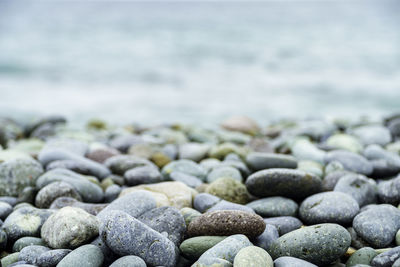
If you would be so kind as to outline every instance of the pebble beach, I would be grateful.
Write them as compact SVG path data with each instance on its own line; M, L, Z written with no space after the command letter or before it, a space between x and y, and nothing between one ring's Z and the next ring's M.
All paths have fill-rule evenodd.
M377 120L366 117L352 120L329 119L280 120L266 125L260 124L246 116L229 117L214 128L201 127L194 124L168 124L151 126L135 124L113 125L99 119L90 120L82 129L73 128L63 116L41 117L28 123L6 118L0 118L0 255L2 267L20 266L59 267L70 266L93 267L152 266L233 267L391 266L400 266L400 115L390 115Z

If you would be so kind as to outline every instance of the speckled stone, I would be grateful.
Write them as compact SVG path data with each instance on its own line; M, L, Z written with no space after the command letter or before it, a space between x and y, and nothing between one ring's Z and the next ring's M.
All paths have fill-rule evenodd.
M346 267L351 267L355 265L360 264L370 265L371 262L374 257L378 255L377 253L373 248L369 247L365 247L360 249L359 249L350 256L346 263Z
M247 246L249 247L242 248L237 254L234 259L234 262L233 266L236 267L257 267L261 266L266 267L273 267L274 265L273 261L271 257L264 249L254 246Z
M243 211L251 213L255 213L253 209L247 206L231 202L224 200L222 200L215 205L206 211L212 212L210 211L227 210L236 210Z
M22 250L24 247L32 245L37 245L44 246L46 245L44 241L40 238L36 237L32 237L26 236L27 237L23 237L15 241L12 251L14 252L18 252Z
M0 250L5 250L5 249L7 245L7 238L8 240L6 232L2 229L0 227Z
M285 169L269 169L259 171L249 176L246 181L246 185L249 192L254 195L260 197L277 196L281 196L290 198L299 199L306 197L312 194L320 192L321 188L321 179L314 175L299 170Z
M224 178L229 177L236 180L240 182L244 181L243 180L242 176L239 170L233 167L229 166L219 166L214 168L213 168L207 176L207 180L206 178L207 183L211 183L215 181L220 178Z
M279 238L279 234L277 229L274 225L266 224L266 227L263 233L257 237L253 240L254 245L258 246L266 250L268 250L271 245L275 240Z
M168 267L172 267L176 265L177 256L174 243L166 237L124 212L118 210L114 210L107 213L100 228L100 235L110 249L121 256L130 255L140 256L147 264L156 266L161 265ZM141 242L137 242L137 240L141 240Z
M147 267L146 263L140 257L134 256L124 256L113 262L110 266L111 267Z
M391 267L394 263L396 260L400 258L400 246L393 248L376 256L371 260L371 264L372 266L381 267Z
M200 216L201 214L200 212L196 210L191 208L185 207L180 210L180 212L182 215L185 221L186 225L187 225L196 218Z
M138 220L160 233L167 233L169 239L179 246L180 243L186 230L186 224L184 218L177 208L171 207L159 207L146 212L137 218Z
M39 207L40 208L49 208L52 202L59 197L69 197L79 200L77 201L81 201L82 199L78 192L77 192L73 186L68 183L61 181L57 182L54 182L47 185L40 190L37 194L35 200L35 206Z
M264 221L267 225L271 225L275 226L280 236L300 228L303 224L298 218L290 216L281 216L279 217L265 218Z
M18 261L24 261L27 263L36 265L37 263L37 259L41 254L50 250L48 247L36 245L32 245L30 246L24 247L20 252L18 256Z
M55 200L51 203L50 209L60 209L68 206L73 207L80 208L93 215L96 215L107 206L107 204L99 203L84 203L77 200L73 198L67 197L60 197Z
M194 237L184 240L180 246L180 250L184 257L188 258L189 259L196 260L205 252L226 238L226 236L197 236L199 237Z
M2 220L6 219L6 218L13 210L12 206L8 203L0 201L0 219Z
M290 256L302 259L318 265L318 266L330 263L336 260L343 255L344 255L351 243L351 238L346 229L339 225L335 224L319 224L316 225L305 227L286 234L277 239L271 246L268 252L275 259L284 256ZM321 244L325 244L322 247Z
M57 265L57 267L68 267L74 266L97 267L101 267L104 259L104 257L100 249L96 246L88 244L90 245L84 245L75 249L63 258Z
M316 267L318 266L308 262L301 259L296 258L287 256L277 258L274 262L274 267Z
M271 197L257 200L251 202L246 205L254 210L258 214L263 217L291 216L296 216L298 209L298 204L294 201L290 199L282 197Z
M179 160L173 161L169 163L162 168L162 175L168 178L169 178L169 175L173 172L179 172L191 175L196 177L203 181L205 181L207 173L205 169L200 165L193 161L184 159Z
M146 166L141 166L133 168L128 170L124 173L124 177L126 184L130 186L142 184L148 184L161 182L165 180L161 175L161 174L157 167L152 165L144 165Z
M218 197L207 193L200 193L194 198L193 205L195 209L202 213L206 211L210 208L222 200Z
M240 182L232 178L226 177L222 177L224 178L219 178L213 182L207 187L206 192L212 195L214 195L224 200L240 204L247 204L249 197L246 186Z
M43 169L41 164L35 160L30 158L16 158L0 163L0 196L18 196L19 192L20 194L24 188L28 186L34 186L37 178L43 173Z
M341 192L347 194L352 197L356 200L360 207L370 204L377 203L377 198L378 188L375 181L366 177L362 175L354 174L349 174L342 177L335 186L334 191L337 192Z
M4 222L2 228L7 234L9 240L14 241L22 237L27 236L39 236L41 228L43 224L52 213L50 210L38 209L31 207L21 207L10 214Z
M196 177L195 176L179 172L172 172L169 176L172 181L176 181L181 182L185 184L190 187L195 188L203 184L203 181Z
M152 162L146 159L131 155L118 155L108 158L104 163L104 165L108 167L114 174L124 175L124 173L130 169L131 169L143 166L150 166L157 167Z
M397 177L389 180L383 181L378 184L378 197L380 201L380 202L394 205L398 205L400 202L400 176Z
M5 267L10 265L18 261L18 258L19 252L15 252L15 253L10 254L6 256L1 259L1 266Z
M232 210L224 210L218 211L208 212L200 216L191 222L188 227L188 232L187 232L189 236L209 235L217 235L224 236L236 234L242 234L246 235L250 237L256 237L263 233L265 228L265 224L262 218L258 215L242 211Z
M97 215L101 220L109 211L116 210L124 211L133 217L137 217L141 215L147 211L152 209L157 208L156 201L152 195L148 192L141 190L130 193L118 198L111 203Z
M359 249L365 247L369 247L370 245L370 244L361 238L354 229L353 227L348 227L347 229L351 236L352 241L351 242L351 246L356 249Z
M293 156L289 155L270 153L256 152L252 152L247 155L246 160L247 164L255 171L272 168L297 168L297 160Z
M300 206L299 211L299 215L302 221L303 221L307 224L328 223L349 224L357 214L359 210L359 206L355 199L348 195L344 193L340 192L323 192L311 196L305 199Z
M99 219L95 216L90 214L79 208L71 207L64 207L49 217L43 225L41 229L41 235L44 241L52 248L75 248L84 244L97 235L98 235Z
M365 206L369 208L362 211L354 218L353 223L353 228L361 238L367 241L372 246L376 248L383 248L387 246L394 240L396 233L400 227L400 210L390 205L386 204L379 205L375 205Z
M324 159L326 164L332 161L337 161L341 163L344 167L346 170L354 172L361 174L368 175L372 174L373 170L372 164L366 159L358 154L347 151L337 150L327 153Z
M202 254L198 261L193 264L192 267L215 266L221 266L223 267L228 266L232 266L234 259L237 254L241 249L252 245L246 236L238 234L240 235L233 235L228 237L211 248Z
M90 202L95 203L99 202L103 200L103 192L102 188L98 185L91 182L87 177L77 173L71 171L66 169L54 169L47 172L39 177L36 182L36 188L42 188L51 183L58 181L62 181L68 183L74 187L85 202Z
M53 267L57 265L63 258L71 252L71 250L69 249L57 249L53 250L47 251L41 254L40 255L36 260L36 264L40 266L41 267Z

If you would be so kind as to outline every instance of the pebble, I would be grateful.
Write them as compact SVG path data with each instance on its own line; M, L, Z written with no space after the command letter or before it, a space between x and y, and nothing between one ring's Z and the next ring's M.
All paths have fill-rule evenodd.
M200 216L194 220L189 224L187 233L189 236L212 235L227 236L225 235L242 234L246 235L249 237L256 237L263 233L265 228L265 224L261 216L255 214L242 211L234 210L222 210L220 211L216 211L208 212Z
M228 177L223 177L219 178L213 182L207 187L206 192L210 194L218 197L227 201L228 201L240 204L247 204L249 197L246 186L240 182L232 178Z
M236 131L248 134L253 135L257 134L260 130L260 128L256 122L252 119L246 116L234 116L227 119L221 123L221 126L225 129L232 131Z
M18 261L24 261L27 263L36 265L37 263L37 259L41 254L50 250L48 247L37 245L31 245L23 248L19 253L18 257Z
M280 236L300 228L303 224L298 218L289 216L281 216L279 217L265 218L264 221L266 225L273 225L277 230Z
M231 202L224 200L222 200L215 205L206 211L212 212L210 211L227 210L233 210L244 211L250 213L255 213L253 209L244 205L239 204Z
M374 257L371 261L371 265L373 266L380 267L390 267L394 264L396 260L400 258L400 246L396 247L395 247Z
M279 196L296 199L301 199L313 194L321 191L321 179L314 175L300 170L285 169L281 169L271 169L258 171L249 176L246 181L246 186L249 192L254 195L260 197Z
M253 242L254 244L255 245L260 247L268 251L269 248L274 241L279 238L279 234L277 229L274 225L268 224L267 223L264 232L260 235L255 238Z
M6 196L0 196L0 202L4 202L12 206L12 207L16 205L17 203L17 199L16 197Z
M13 207L8 203L1 201L0 202L0 219L2 220L6 219L9 214L13 211Z
M203 184L203 181L198 178L194 176L179 172L173 172L170 174L170 178L172 181L176 181L181 182L185 184L190 187L195 188Z
M1 259L1 266L5 267L10 265L16 262L18 262L18 260L19 252L15 252L15 253L10 254L2 258Z
M394 205L398 205L400 202L400 176L397 177L389 180L383 181L381 181L378 185L378 197L380 201L380 202Z
M274 262L274 267L316 267L318 266L308 262L301 259L296 258L287 256L277 258Z
M99 221L97 217L88 213L80 208L72 207L64 207L49 217L43 225L41 229L41 237L51 248L76 248L88 242L89 240L98 235Z
M364 247L360 249L359 249L353 253L347 261L346 263L346 267L351 267L355 265L360 264L370 265L373 258L377 256L378 254L373 248L369 247Z
M395 237L396 233L400 227L400 210L390 205L386 204L382 204L380 205L369 205L367 209L363 210L354 218L353 223L353 227L357 234L363 239L376 248L382 248L386 247L391 244Z
M104 257L101 250L96 246L90 244L84 245L77 248L64 257L57 265L57 267L68 267L74 266L97 267L101 267L103 263Z
M107 204L97 203L87 203L81 202L73 198L69 197L60 197L53 201L53 202L50 207L50 209L60 209L68 206L73 207L80 208L93 215L96 215L107 206Z
M156 183L164 181L164 178L162 177L160 172L157 167L150 165L144 165L146 166L141 166L133 168L128 170L124 173L124 177L126 184L130 186L142 184L147 184Z
M36 258L36 264L40 266L41 267L51 267L55 266L67 255L72 251L69 249L57 249L53 250L47 251L41 254L40 255L40 256Z
M136 156L130 155L117 155L107 159L104 163L105 166L109 168L112 172L112 173L120 175L124 175L125 172L131 169L144 166L150 166L157 167L151 161Z
M215 205L222 200L219 197L212 195L208 193L200 193L194 198L193 205L195 209L202 213L206 212L207 210Z
M173 207L159 207L146 212L137 218L140 221L160 233L166 233L171 241L175 243L178 247L186 231L186 225L185 220L179 210Z
M337 161L341 163L345 169L349 171L354 172L368 176L368 175L372 174L373 170L373 166L372 165L367 159L360 155L352 152L341 150L337 150L327 153L324 159L326 164L333 161Z
M297 168L297 160L293 156L281 154L270 153L256 152L252 152L247 155L246 160L247 163L252 170L257 171L265 169L276 168L286 168L293 169Z
M213 168L207 176L206 181L208 182L206 183L211 183L215 181L220 178L226 178L228 177L236 180L240 182L244 181L243 180L243 178L239 170L238 169L231 166L219 166L214 168Z
M295 141L291 147L291 149L293 156L299 160L311 160L316 162L323 163L326 152L320 149L308 140L304 139L300 139Z
M42 188L51 183L58 181L62 181L68 183L73 186L85 202L90 202L97 203L102 201L104 196L102 188L98 185L90 181L87 177L77 173L71 171L66 169L55 169L48 171L39 177L36 182L36 188Z
M392 152L388 151L377 145L368 145L364 150L363 155L372 163L373 167L373 171L372 176L382 178L390 177L394 176L400 172L400 158L399 154Z
M298 204L294 201L288 198L280 197L268 197L270 198L265 198L253 201L247 204L246 206L251 208L259 215L263 217L267 217L290 216L296 216L298 211Z
M382 146L387 144L390 143L391 139L391 134L389 129L380 125L364 125L366 126L361 126L356 128L351 131L353 135L354 135L365 145L377 144Z
M236 255L234 259L233 266L236 267L257 267L261 266L266 267L274 267L274 265L273 261L271 257L264 249L254 246L247 246L249 247L242 248Z
M219 266L218 263L222 264L221 266L232 266L235 257L241 249L252 245L248 238L246 236L240 234L234 235L228 237L212 247L202 254L198 260L191 267L215 266Z
M68 183L61 181L57 182L54 182L47 185L40 190L37 194L35 200L35 206L41 208L49 208L53 201L59 197L70 197L75 199L79 201L83 200L82 199L78 192L77 192L73 186Z
M113 184L114 185L110 185L105 191L104 196L104 202L106 203L110 203L116 199L119 195L121 193L122 189L119 185Z
M34 186L37 178L43 173L43 169L40 163L35 160L31 158L16 158L0 163L0 196L12 196L17 197L19 193L21 193L25 187L30 186Z
M213 247L220 242L226 238L226 236L197 236L199 237L194 237L186 239L180 246L179 248L183 256L187 258L192 260L196 260L205 252L209 249Z
M121 256L128 255L133 255L141 257L147 264L155 266L162 265L168 267L172 267L176 265L177 256L174 243L164 236L123 211L114 210L107 213L100 228L100 235L110 249ZM142 242L137 242L138 239Z
M193 161L184 159L179 160L173 161L169 163L162 168L162 175L168 178L169 178L169 175L173 172L179 172L194 176L198 178L203 181L205 181L206 177L207 174L205 169L200 165Z
M320 266L333 262L345 254L350 245L351 241L350 235L345 228L336 224L320 224L316 225L305 227L286 234L277 239L271 246L268 252L275 259L284 256L289 256L299 258Z
M198 162L205 158L210 148L211 147L207 144L191 142L189 143L181 144L179 147L179 158L182 159L186 159Z
M7 245L7 240L8 240L6 232L2 229L0 227L0 248L1 250L5 250L5 249Z
M12 250L13 252L17 252L21 251L24 247L34 245L44 246L46 245L44 241L40 238L36 237L25 236L27 237L18 238L20 239L16 240L13 246Z
M187 226L188 226L190 222L201 215L201 213L196 210L191 208L185 207L180 210L181 213L184 218L186 225Z
M351 223L353 219L357 214L359 210L359 206L356 200L347 194L340 192L323 192L311 196L305 199L301 204L299 210L299 218L307 224L330 223L336 223L346 225Z
M326 174L322 181L322 190L325 191L333 191L338 181L343 177L349 174L354 174L354 173L347 171L342 170L338 170L336 171L331 172L327 174Z
M125 256L120 258L111 264L110 267L147 267L146 263L140 257L134 256Z
M335 134L331 136L326 140L326 145L333 148L337 149L341 149L356 153L360 153L362 151L363 147L363 146L358 139L353 136L346 134Z
M366 177L362 175L356 174L349 174L340 178L334 188L334 192L341 192L346 194L350 196L355 199L360 207L370 204L375 204L377 201L378 189L377 185L375 181Z

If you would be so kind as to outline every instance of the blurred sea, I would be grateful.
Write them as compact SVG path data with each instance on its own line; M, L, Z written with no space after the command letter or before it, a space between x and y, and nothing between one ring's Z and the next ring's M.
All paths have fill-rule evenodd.
M330 116L357 116L365 114L378 116L400 110L400 4L399 0L355 1L308 1L226 2L167 2L61 1L31 1L1 0L0 5L0 114L19 117L37 114L64 114L73 120L81 122L93 117L100 117L118 123L133 122L153 123L177 121L205 124L215 123L230 115L246 114L262 122L284 117Z

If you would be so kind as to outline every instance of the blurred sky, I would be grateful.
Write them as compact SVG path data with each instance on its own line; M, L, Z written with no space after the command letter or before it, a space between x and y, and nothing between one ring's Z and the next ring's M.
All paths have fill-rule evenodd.
M7 1L0 1L0 115L23 117L38 114L63 114L75 121L81 122L93 117L100 117L117 123L136 122L153 123L177 121L205 124L215 123L230 115L246 114L262 122L284 117L329 116L358 116L364 114L378 116L400 110L400 2L395 0L359 1L300 1L230 2L168 2L60 1Z

